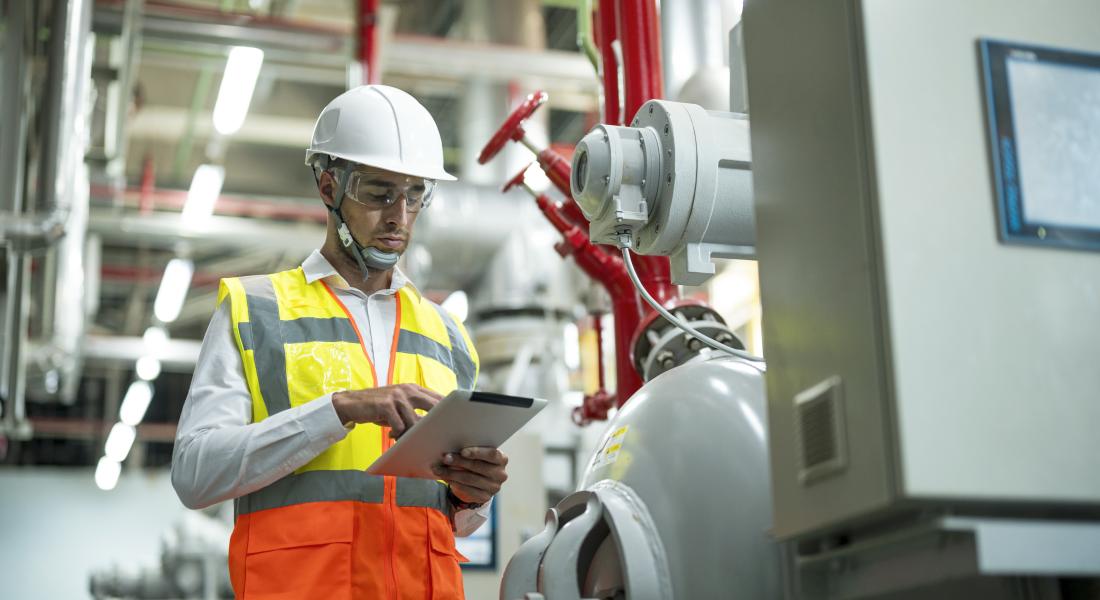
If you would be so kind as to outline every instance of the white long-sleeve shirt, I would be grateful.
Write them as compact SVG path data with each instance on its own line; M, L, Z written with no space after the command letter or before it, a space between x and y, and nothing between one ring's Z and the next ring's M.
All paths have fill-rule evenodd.
M288 475L346 436L348 432L337 416L330 394L272 415L258 423L251 423L252 400L243 371L242 361L233 336L228 302L219 305L212 318L202 344L190 388L178 425L172 463L172 483L182 502L190 508L200 508L254 492ZM308 283L323 279L346 306L362 337L380 382L388 381L389 360L374 359L389 356L397 317L396 291L408 283L406 276L395 267L390 287L368 295L348 285L319 251L315 251L301 264ZM487 518L489 507L488 502L478 509L458 511L455 516L456 535L465 536L476 530Z

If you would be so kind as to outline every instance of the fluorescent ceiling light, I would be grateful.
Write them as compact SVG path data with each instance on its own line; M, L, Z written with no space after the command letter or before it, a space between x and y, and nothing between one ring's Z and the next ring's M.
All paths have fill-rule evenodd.
M135 381L129 387L123 399L119 412L120 421L124 426L136 427L142 420L153 397L153 388L151 384L145 381Z
M121 469L121 464L106 457L102 457L99 461L95 473L95 480L96 484L101 490L108 491L114 489L117 483Z
M135 370L137 375L140 379L148 382L156 379L159 375L161 371L161 362L156 358L152 356L145 356L140 358L136 361Z
M152 356L157 357L161 356L166 349L169 338L167 331L162 327L154 326L147 328L143 335L143 339L147 353Z
M165 268L161 284L154 303L154 313L157 319L165 323L172 322L178 317L189 288L193 272L193 265L191 261L177 258L170 261Z
M221 192L224 180L224 168L216 165L204 164L196 168L181 215L184 225L199 226L210 217L213 213L216 202Z
M458 290L449 295L443 302L441 306L452 314L461 321L464 322L468 315L468 311L469 307L467 294L463 290Z
M263 51L257 48L238 46L230 50L215 106L213 114L214 127L221 135L231 135L240 129L245 119L263 61L264 55Z
M117 423L112 427L105 444L105 457L120 463L125 460L128 455L136 437L136 431L134 427L123 423Z

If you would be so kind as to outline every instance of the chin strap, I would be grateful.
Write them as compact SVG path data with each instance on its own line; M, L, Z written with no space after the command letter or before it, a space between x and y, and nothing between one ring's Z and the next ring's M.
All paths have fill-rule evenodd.
M337 233L346 252L352 256L362 272L364 280L368 278L371 270L385 271L394 267L400 258L400 252L385 252L373 247L364 247L354 238L342 214L342 204L349 175L347 169L336 169L337 185L333 195L333 205L328 209L336 221ZM322 171L328 168L328 157L320 157L319 161Z

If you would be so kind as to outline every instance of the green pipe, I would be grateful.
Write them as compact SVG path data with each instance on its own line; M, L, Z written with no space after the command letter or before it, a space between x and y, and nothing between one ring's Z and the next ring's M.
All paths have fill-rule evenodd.
M592 34L592 20L593 0L578 0L577 11L577 43L598 73L599 71L599 55Z

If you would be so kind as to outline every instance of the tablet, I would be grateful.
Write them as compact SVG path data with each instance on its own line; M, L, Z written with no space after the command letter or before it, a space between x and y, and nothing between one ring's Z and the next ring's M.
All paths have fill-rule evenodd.
M431 469L442 462L442 456L447 453L456 453L467 447L499 447L545 407L547 400L465 390L455 390L449 394L400 437L393 446L381 455L366 471L371 474L432 479L438 479Z

